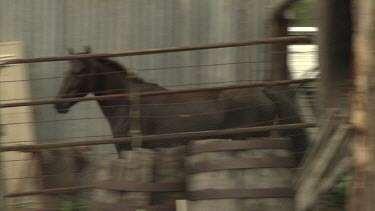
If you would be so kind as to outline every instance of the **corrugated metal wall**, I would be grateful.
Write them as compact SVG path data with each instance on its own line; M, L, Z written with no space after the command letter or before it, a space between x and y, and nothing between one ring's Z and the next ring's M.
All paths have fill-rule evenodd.
M84 45L91 45L94 52L107 52L197 44L254 39L268 37L269 27L268 19L274 6L283 0L135 0L0 0L0 42L17 40L25 42L26 57L62 55L66 53L66 47L73 47L78 51L82 50ZM225 49L207 50L196 52L189 52L142 56L117 59L131 68L137 69L146 80L168 86L186 84L195 84L242 80L261 80L267 77L269 66L269 48L264 46ZM86 102L76 105L70 114L64 115L57 114L51 106L39 106L35 108L37 122L37 133L39 140L46 141L76 137L98 136L109 135L108 125L104 119L94 119L102 116L95 103ZM54 62L50 63L29 64L30 76L32 80L32 94L34 98L49 98L55 95L60 84L63 71L67 66L67 62ZM163 67L188 66L194 65L209 65L200 67L187 67L156 70ZM235 62L247 62L242 64L232 65L214 65ZM54 121L85 118L84 120ZM155 70L141 70L150 68Z

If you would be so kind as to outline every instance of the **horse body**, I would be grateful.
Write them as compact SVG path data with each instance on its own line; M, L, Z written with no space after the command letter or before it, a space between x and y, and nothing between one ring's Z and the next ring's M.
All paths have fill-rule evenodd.
M264 95L260 89L253 88L239 90L217 91L154 96L142 97L140 103L140 111L142 115L140 118L142 134L158 134L175 133L222 129L249 126L263 125L272 124L275 117L275 104L268 98ZM98 102L100 106L111 126L112 132L114 137L122 137L127 136L130 128L129 121L129 103L125 100L107 100ZM242 139L240 137L249 137L248 133L239 135L231 135L230 138ZM122 151L125 147L118 146L118 151ZM261 135L252 134L253 137ZM219 136L223 138L228 136Z
M267 98L262 97L251 100L250 93L259 94L262 90L254 89L247 89L245 90L219 91L196 93L187 93L181 94L150 97L149 99L145 98L142 102L141 110L142 114L142 122L155 124L154 130L150 131L145 130L145 133L172 133L205 130L213 130L237 127L248 126L261 122L273 120L273 114L274 104ZM245 96L239 92L247 92Z
M243 89L176 94L140 97L140 118L142 134L158 134L213 130L251 126L268 125L273 124L277 117L281 120L287 116L285 123L301 122L296 110L283 94L272 91L267 91L257 88L247 88ZM59 93L58 98L80 97L91 92L97 96L124 93L131 86L138 86L142 92L167 90L162 87L152 83L148 83L139 78L129 77L130 73L119 64L107 59L87 59L71 62L72 66L64 81ZM129 128L129 101L125 99L116 99L112 100L102 100L98 102L110 125L114 137L123 137L128 136ZM284 135L289 135L293 134L292 139L299 147L294 148L305 150L307 138L302 128L294 130L283 131ZM257 134L249 134L225 136L220 136L237 139L267 135L267 133L259 133ZM56 104L56 110L64 114L75 103ZM118 151L126 149L125 145L115 144ZM77 94L78 90L82 94Z

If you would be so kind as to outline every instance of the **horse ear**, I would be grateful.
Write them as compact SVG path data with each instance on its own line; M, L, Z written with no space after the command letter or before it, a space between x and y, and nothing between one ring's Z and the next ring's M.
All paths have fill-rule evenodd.
M68 53L70 54L74 54L74 49L72 48L67 48Z
M85 52L83 53L88 54L92 53L91 52L91 47L89 46L85 46Z

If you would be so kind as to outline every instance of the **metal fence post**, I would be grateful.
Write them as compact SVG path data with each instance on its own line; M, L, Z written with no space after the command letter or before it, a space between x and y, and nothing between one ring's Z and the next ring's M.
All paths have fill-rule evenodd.
M0 210L6 210L6 202L4 196L6 193L5 178L4 171L5 169L2 160L3 162L3 153L0 152ZM9 56L0 55L0 71L1 73L3 66L4 68L5 59ZM0 148L1 148L3 144L2 143L3 129L2 131L1 123L0 125ZM1 113L0 115L0 124L1 122Z
M7 206L5 196L7 192L6 184L5 179L6 178L5 173L5 169L3 160L4 155L1 149L0 152L0 210L4 210L5 211L7 210ZM7 63L9 59L14 59L15 55L11 54L4 54L0 55L0 73L4 67L8 66L10 66L5 63ZM2 138L4 133L1 124L2 116L0 111L0 150L3 146L3 142Z

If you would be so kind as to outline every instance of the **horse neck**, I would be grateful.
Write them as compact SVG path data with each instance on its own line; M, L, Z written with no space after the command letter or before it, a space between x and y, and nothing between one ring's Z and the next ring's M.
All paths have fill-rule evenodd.
M118 94L124 94L129 93L129 90L133 88L137 90L137 92L146 92L155 91L166 90L165 88L153 83L150 83L145 81L132 73L127 78L126 75L119 71L119 73L113 73L113 71L110 71L109 74L98 75L96 81L97 86L96 86L99 90L96 92L94 92L94 95L98 96Z
M127 94L127 83L126 78L122 72L116 72L111 68L107 68L106 66L99 63L96 66L95 72L102 73L108 73L106 74L98 74L95 79L93 79L95 86L94 86L96 90L92 92L96 96L103 96L121 94ZM127 104L129 104L125 98L117 98L119 99L99 100L97 101L103 113L109 121L112 128L113 129L117 123L118 119L116 116L122 116L127 114L128 108Z
M165 88L161 87L156 84L150 83L144 81L140 78L136 77L132 77L128 78L122 73L118 73L121 75L115 74L107 74L99 75L97 81L101 81L98 87L100 87L100 91L94 93L97 96L116 94L127 94L130 87L138 86L136 92L144 92L165 90ZM113 134L121 133L122 134L126 133L126 126L128 123L128 118L124 117L127 116L129 112L129 103L128 99L124 98L119 98L121 99L102 100L98 102L101 109L104 114L109 121L110 124L113 131L118 131ZM118 118L118 116L122 116L122 118Z
M133 87L137 89L138 92L148 92L157 91L166 90L165 88L153 83L146 82L143 80L139 78L131 78L133 79L129 79L129 82L128 89L134 88Z

